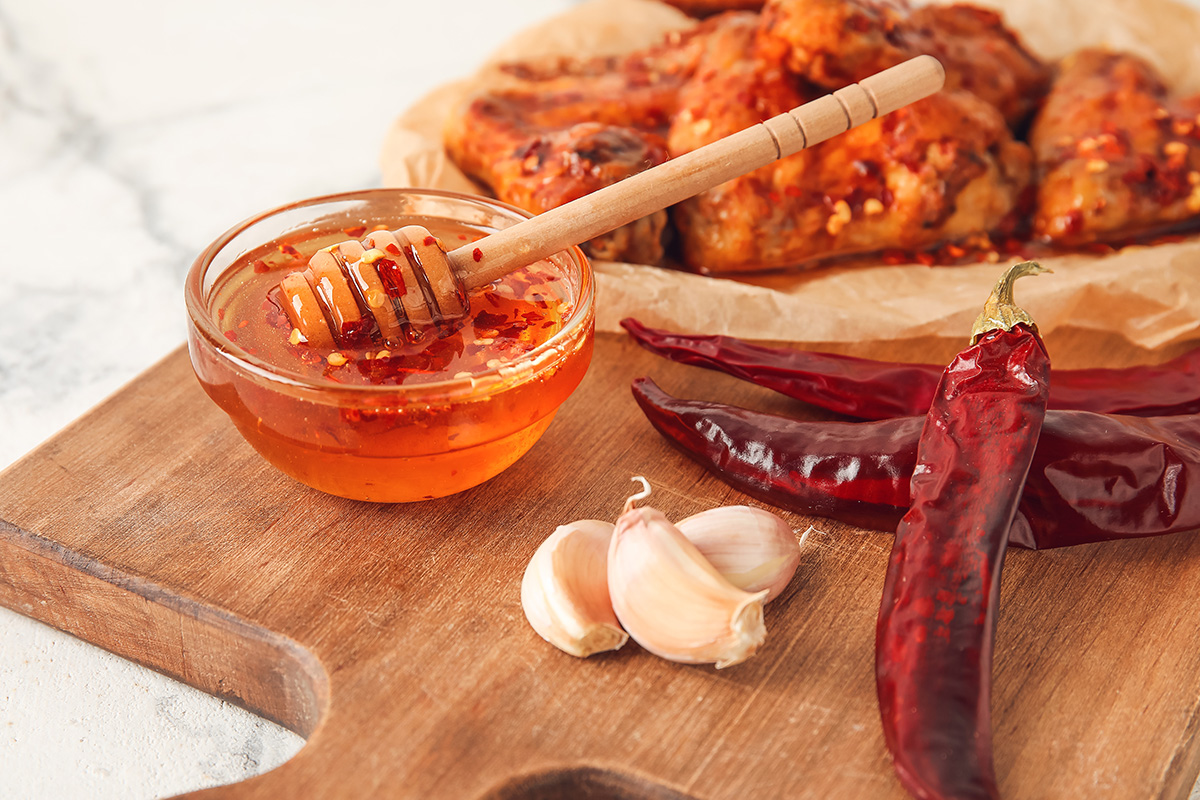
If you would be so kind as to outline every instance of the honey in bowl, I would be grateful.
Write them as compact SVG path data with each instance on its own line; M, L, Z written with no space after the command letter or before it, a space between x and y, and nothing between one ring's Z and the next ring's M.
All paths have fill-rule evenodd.
M282 305L277 287L286 276L304 268L317 250L375 229L421 224L452 248L520 220L524 213L490 201L447 193L380 190L306 201L256 218L226 234L200 257L188 278L189 344L194 369L208 395L226 412L246 440L274 466L312 487L340 496L380 502L414 501L452 494L482 483L518 460L548 427L556 410L580 382L590 360L594 320L591 270L575 247L469 292L466 318L443 326L407 326L403 337L383 338L374 326L339 332L338 341L319 346L298 336Z

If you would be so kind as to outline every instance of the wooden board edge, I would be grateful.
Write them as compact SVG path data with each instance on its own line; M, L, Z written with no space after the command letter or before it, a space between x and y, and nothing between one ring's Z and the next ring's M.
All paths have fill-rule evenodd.
M314 655L296 642L221 609L172 592L148 580L116 569L0 519L0 605L248 710L308 738L326 714L330 700L328 675Z

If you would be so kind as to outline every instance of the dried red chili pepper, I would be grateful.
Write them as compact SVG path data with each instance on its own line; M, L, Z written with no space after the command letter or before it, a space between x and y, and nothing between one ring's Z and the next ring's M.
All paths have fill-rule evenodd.
M804 514L831 518L863 528L894 531L908 504L908 485L916 458L916 444L924 418L910 417L861 423L801 421L720 403L676 398L662 391L650 378L637 378L632 383L633 395L649 421L667 440L735 488L766 503Z
M666 439L735 488L766 503L802 514L821 516L869 529L893 532L910 504L909 483L916 461L916 445L925 418L909 417L859 423L802 421L723 404L671 397L646 377L633 381L633 394L650 422ZM1200 415L1148 418L1110 416L1081 411L1049 411L1046 418L1010 536L1010 544L1037 550L1119 539L1145 537L1200 529Z
M650 351L674 361L724 372L827 410L862 419L882 419L926 414L943 368L934 365L885 362L842 355L768 347L724 336L678 334L646 327L632 318L621 323L636 341ZM1144 416L1162 416L1200 412L1200 347L1161 365L1113 369L1053 370L1049 409L1073 409Z
M999 798L992 758L990 714L991 662L1002 567L1009 534L1041 430L1049 393L1050 363L1031 319L1012 302L1012 284L1017 277L1046 271L1034 262L1024 262L1009 269L998 284L973 331L973 341L946 368L921 431L910 491L912 504L898 526L887 571L876 631L876 684L884 734L896 774L909 793L921 798Z

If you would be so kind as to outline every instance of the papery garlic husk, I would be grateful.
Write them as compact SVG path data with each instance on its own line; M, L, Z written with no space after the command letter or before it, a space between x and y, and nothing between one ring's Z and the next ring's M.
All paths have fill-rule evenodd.
M598 652L619 649L628 639L628 635L621 629L609 598L607 563L607 555L614 528L612 523L595 520L582 520L559 526L539 547L527 566L521 585L521 603L527 619L537 633L552 644L571 655L586 657Z
M609 593L617 618L631 637L647 650L665 659L685 663L715 663L717 668L732 666L751 656L764 641L763 604L768 591L744 592L725 579L687 538L658 511L652 508L635 508L624 512L618 521L609 547L608 562Z
M792 579L800 562L801 552L799 541L790 526L780 517L764 509L742 505L713 508L686 518L676 523L677 527L723 577L742 590L748 592L768 591L766 603L779 596Z

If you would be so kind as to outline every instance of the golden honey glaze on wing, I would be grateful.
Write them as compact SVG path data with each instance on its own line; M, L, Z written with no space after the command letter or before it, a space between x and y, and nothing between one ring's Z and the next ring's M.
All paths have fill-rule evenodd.
M1158 73L1147 63L1134 55L1087 48L1065 59L1029 135L1036 157L1039 182L1034 234L1053 242L1070 245L1109 240L1162 230L1200 214L1200 96L1173 100Z
M444 134L446 149L458 166L502 200L537 214L668 160L664 135L677 105L679 88L689 79L711 25L702 23L693 30L673 33L657 47L625 56L577 60L561 58L503 66L507 79L470 97L460 111L449 118ZM585 247L591 257L658 264L663 258L667 214L663 210L589 242Z
M995 12L966 5L931 5L914 8L903 0L768 0L762 12L760 47L765 58L782 62L790 71L828 90L835 90L923 53L936 56L946 69L946 89L966 89L1000 110L1011 125L1026 117L1044 93L1051 73L1047 65L1030 52Z
M997 228L1016 206L1031 177L1031 156L1026 146L1014 141L1000 111L980 98L962 89L941 93L682 202L671 210L686 262L695 269L716 273L782 268L818 259L895 248L916 250ZM795 78L770 45L760 48L766 29L752 15L729 17L716 35L712 35L691 80L684 86L667 142L674 157L825 94L825 90Z

